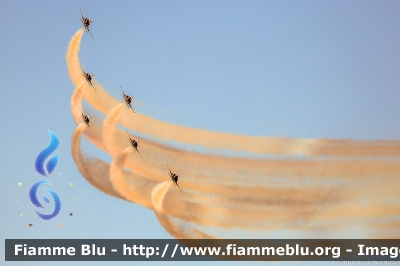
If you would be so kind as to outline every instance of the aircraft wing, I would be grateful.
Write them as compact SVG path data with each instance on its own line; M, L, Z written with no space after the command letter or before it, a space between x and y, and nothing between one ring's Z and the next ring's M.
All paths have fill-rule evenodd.
M142 156L136 147L135 149L141 157L142 157Z
M90 85L96 90L96 89L92 83L93 82L89 81Z
M89 33L91 36L92 37L94 36L92 34L89 27L86 27L86 29Z
M130 103L129 106L131 108L134 113L136 113L132 107Z
M182 193L182 191L177 182L174 182L176 185L180 190Z
M172 172L167 164L168 170L169 168L170 176L172 173ZM173 176L171 176L171 177L172 177Z
M93 133L94 133L89 124L90 123L86 123L85 121L85 123L92 132Z
M84 115L80 107L78 108L80 109L82 118L84 119Z

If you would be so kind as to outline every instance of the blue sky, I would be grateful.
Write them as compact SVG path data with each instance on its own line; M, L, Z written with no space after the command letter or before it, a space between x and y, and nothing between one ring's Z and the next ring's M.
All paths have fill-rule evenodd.
M91 27L94 38L85 33L82 41L80 55L81 61L86 70L95 73L97 79L115 98L119 97L119 86L123 87L141 102L136 110L167 122L193 127L239 134L304 138L400 139L400 76L397 71L400 60L400 2L396 1L115 1L111 2L85 1L0 1L0 53L1 91L0 104L3 126L0 134L2 138L0 158L2 162L0 198L3 212L0 231L3 238L171 238L158 223L153 212L142 207L107 196L93 187L81 176L72 159L70 140L75 127L70 110L70 98L74 88L68 76L65 57L68 44L73 35L81 26L79 9L94 21ZM60 163L49 179L53 183L52 187L60 196L63 205L60 215L51 221L43 221L37 217L28 197L29 188L42 177L34 171L34 162L38 153L48 145L48 128L60 137ZM85 148L100 158L108 157L84 143ZM76 265L98 265L94 263L77 263ZM21 263L6 263L6 265L26 265ZM0 250L5 250L3 241Z

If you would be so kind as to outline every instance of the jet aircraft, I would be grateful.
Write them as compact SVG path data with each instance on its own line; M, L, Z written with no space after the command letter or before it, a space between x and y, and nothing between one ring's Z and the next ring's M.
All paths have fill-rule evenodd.
M131 108L134 113L135 113L135 112L132 107L131 104L133 97L134 96L126 95L122 89L122 87L120 87L121 91L122 91L123 95L121 95L125 102L128 108Z
M83 15L81 10L80 9L81 16L81 20L85 29L85 31L86 29L93 38L93 35L92 35L89 27L90 25L93 21L89 18L85 18Z
M139 141L131 138L128 132L127 132L129 139L130 143L134 149L138 152L138 153L142 158L142 156L138 150Z
M83 72L82 74L85 78L86 80L89 84L90 85L96 90L96 89L92 83L92 81L94 74L92 73L84 72L86 71L82 68L81 64L80 66Z
M87 115L84 115L81 109L80 108L81 112L81 115L84 122L87 126L92 132L93 133L94 133L90 126L90 123L91 117Z
M181 190L182 191L179 186L178 184L179 174L176 174L171 171L168 165L167 166L169 170L169 175L174 183L174 185L178 187L180 191Z

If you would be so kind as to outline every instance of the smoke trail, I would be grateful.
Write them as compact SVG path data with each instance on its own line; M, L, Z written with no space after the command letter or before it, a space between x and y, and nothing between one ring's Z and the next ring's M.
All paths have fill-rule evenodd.
M260 228L264 223L265 217L259 217L257 224L256 220L257 216L261 216L257 213L252 213L244 211L238 211L236 212L229 209L228 205L226 209L221 208L207 207L192 203L177 202L176 200L167 200L166 203L167 204L166 213L182 219L191 221L198 224L210 226L216 226L226 228L239 227L250 228L248 227ZM148 193L156 184L148 180L132 175L127 176L127 174L122 172L123 164L126 157L133 149L128 148L112 162L110 169L110 180L116 190L124 197L128 200L142 205L151 209L152 206L149 202L147 197ZM205 219L205 214L209 214L215 212L222 214L231 213L224 219L222 219L216 215ZM232 220L236 216L241 216L243 219ZM187 213L181 214L183 209L187 210ZM247 219L252 218L252 226ZM197 232L196 235L200 234L200 232L192 229L193 232Z
M71 107L76 123L80 122L76 107L81 105L82 96L97 110L107 115L103 125L98 117L92 125L95 134L85 131L85 137L97 147L106 151L114 158L111 166L99 160L94 160L88 165L80 154L79 141L85 126L80 125L73 137L73 155L80 171L91 184L106 193L116 195L154 210L161 224L175 237L192 238L208 238L212 236L193 229L193 224L221 228L235 228L271 230L297 230L309 234L320 228L326 228L337 235L348 236L345 232L357 226L365 231L361 235L370 235L380 231L385 221L397 219L400 211L398 176L400 172L399 158L356 158L360 156L400 156L399 141L384 141L364 142L348 140L315 140L251 137L205 131L167 124L140 114L134 114L113 98L100 86L96 84L97 91L89 90L80 71L78 54L80 40L83 32L78 31L70 43L67 58L69 73L76 88L71 101ZM116 128L118 123L134 131L146 134L161 140L171 140L191 145L202 145L209 148L237 150L258 153L319 155L333 155L337 158L322 158L295 159L288 157L282 159L254 160L247 158L231 158L201 154L176 149L150 141L140 139L143 160L133 152L128 143L126 133ZM168 162L185 177L179 181L185 193L169 189L171 182L157 184L165 180L165 166ZM386 235L399 233L395 222ZM96 172L109 170L109 176ZM129 168L132 172L123 171L124 166Z
M174 149L145 140L140 139L142 144L139 148L144 155L145 159L140 158L136 153L128 158L127 166L133 171L149 177L153 176L161 182L164 174L159 174L166 171L166 164L173 162L186 177L182 182L199 180L200 175L203 182L215 183L215 178L227 185L234 185L247 186L254 181L259 185L264 182L270 186L276 183L276 176L287 178L285 185L290 182L301 179L318 177L319 182L326 184L328 179L351 178L356 180L362 178L365 183L366 178L375 178L383 174L386 178L385 182L394 182L400 170L399 160L360 160L338 159L311 160L289 159L257 159L230 158L219 156L212 156ZM127 133L115 128L123 107L122 102L108 113L103 124L103 143L107 152L114 157L129 145ZM210 186L206 189L210 192Z
M331 221L342 212L348 216L372 218L377 212L368 211L372 206L357 206L352 210L347 213L341 210L342 207L335 207L340 201L332 200L332 195L339 196L344 187L333 190L329 193L321 188L315 186L307 190L301 189L288 189L264 191L261 194L259 189L252 189L253 195L266 195L265 201L254 201L255 199L248 198L250 204L256 207L266 205L268 210L261 212L234 211L238 203L231 205L226 204L226 209L216 208L213 206L208 206L208 202L203 202L197 198L192 199L193 202L202 202L204 205L194 204L189 205L174 201L177 197L167 198L165 203L167 211L170 215L199 224L224 228L231 228L236 227L257 229L266 227L266 223L260 223L260 221L264 221L269 217L275 218L267 224L269 228L282 228L282 225L289 227L297 226L294 224L287 223L287 221L308 221L312 218L317 219L319 213L327 212L325 220ZM154 184L137 186L137 190L143 191L142 195L146 194L149 195ZM130 179L122 180L120 184L123 190L129 191L132 187L132 183ZM351 188L346 192L351 192L355 198L359 198L360 193L363 189L354 190ZM391 214L396 214L399 208L391 210ZM240 197L240 190L238 190L239 194L237 200L247 200ZM230 187L221 187L221 193ZM349 198L342 198L341 201L348 202ZM134 202L141 202L137 199L129 199ZM375 209L381 209L383 206L376 206ZM132 151L128 148L125 155ZM150 203L142 204L149 207ZM113 184L119 184L114 179ZM377 191L376 185L371 185ZM304 225L301 229L305 230L307 229ZM390 197L397 197L393 193ZM196 213L201 215L193 215L192 212ZM350 208L344 206L346 211ZM332 209L331 213L325 211ZM129 193L125 194L119 192L123 195L129 195ZM222 199L215 199L218 202ZM114 171L110 171L112 176ZM310 208L310 204L315 208ZM220 218L225 216L225 220ZM319 196L315 193L320 192Z
M251 137L224 133L212 132L200 129L194 129L176 125L168 124L138 113L134 114L126 109L120 122L122 125L135 131L152 137L156 139L167 141L173 141L190 145L198 145L213 149L219 149L246 152L270 154L298 154L316 156L400 156L400 141L373 141L375 142L349 140L305 139L274 138L260 137ZM80 42L83 33L82 29L75 34L70 43L66 56L69 74L74 85L76 86L85 79L81 74L78 55ZM91 90L86 90L84 97L94 108L104 114L108 113L110 110L120 103L105 91L100 84L96 84L97 91Z
M82 36L84 32L84 28L81 28L81 29L77 31L71 40L68 47L68 52L66 56L66 58L67 62L71 62L68 68L68 74L72 81L75 87L77 87L80 83L84 81L82 74L82 72L80 72L80 61L78 55L78 54L80 50L80 44Z
M287 221L308 221L317 219L317 214L321 210L308 208L309 202L298 195L299 191L308 196L308 200L315 199L314 205L327 204L326 199L331 195L340 195L341 188L337 189L329 193L315 186L308 189L309 191L302 189L296 190L290 189L285 192L285 190L278 190L275 194L273 189L261 192L259 188L253 188L249 190L249 194L251 193L252 197L248 196L248 201L253 202L249 207L242 193L243 188L237 186L228 188L221 187L218 191L218 196L224 195L227 189L237 196L236 200L231 202L226 198L213 198L214 202L225 202L226 209L210 208L205 208L208 202L203 202L204 198L210 198L210 195L203 195L203 200L197 196L191 202L200 202L207 203L202 206L201 204L189 205L174 202L166 203L166 208L170 214L186 221L191 221L195 223L210 226L216 226L224 228L232 228L237 227L258 229L267 227L270 229L274 228L281 229L283 224L286 227L296 227L296 223L287 223ZM269 208L261 213L251 213L243 211L235 212L231 209L251 209L258 210L265 205ZM134 189L143 191L143 187L131 182L126 182L122 187L127 190L131 185ZM271 195L270 200L262 201L255 199L261 195ZM284 204L282 209L271 208L270 204L275 205ZM327 220L331 220L340 213L336 212L329 215ZM354 213L363 213L362 206L359 206ZM153 183L148 188L145 194L149 192L154 185ZM321 195L318 197L314 196L316 191L320 191ZM267 217L277 217L271 220L266 223ZM293 208L288 208L284 206L290 204L294 204ZM350 193L357 196L356 189ZM237 206L240 202L244 202L244 206ZM191 210L198 214L197 216L192 214ZM201 191L197 185L197 193ZM208 186L203 186L205 192ZM201 217L208 217L212 218L206 218L202 220ZM301 230L307 229L304 225ZM299 205L301 209L296 211ZM226 217L221 220L220 216ZM342 200L346 201L342 195ZM94 142L99 143L96 139ZM113 135L110 139L114 139ZM289 198L293 195L293 199ZM112 123L107 124L112 126ZM323 199L325 197L325 204ZM132 201L137 202L137 200Z
M115 130L115 121L119 115L119 114L124 106L124 104L120 103L108 113L103 123L102 137L103 143L105 149L112 157L116 157L121 151L120 149L116 149L114 148L115 144L114 138Z
M364 162L345 161L345 162L336 161L324 163L320 161L311 162L303 161L291 162L283 161L274 163L281 164L279 176L286 175L292 175L297 178L302 177L299 173L306 172L303 177L319 177L319 179L323 179L325 173L326 179L335 177L336 183L339 175L348 178L354 176L354 182L361 177L366 184L369 176L372 179L376 178L379 173L384 175L387 179L380 181L389 183L395 181L400 170L400 165L396 162L378 162L374 161ZM263 195L259 202L271 202L278 194L288 195L292 195L294 190L274 188L269 183L269 187L248 187L238 186L228 182L230 186L216 185L212 183L201 184L199 180L203 183L209 181L204 174L201 178L196 178L188 174L182 182L186 190L193 190L210 193L201 199L206 201L210 198L210 194L214 192L219 195L228 196L240 196L241 200L246 200L246 197L255 200L257 196ZM118 117L113 115L118 112L111 111L103 126L103 143L107 143L107 146L112 147L107 151L111 154L118 154L120 147L126 147L127 143L125 133L115 128L112 121ZM298 203L307 195L312 195L315 203L325 202L332 199L332 195L340 195L343 188L334 189L330 192L326 189L320 186L318 196L309 189L303 188L305 191L303 198L296 194ZM154 169L154 165L147 164L148 158L142 160L139 156L131 156L139 159L131 164L131 169L135 172L139 172L145 176L161 181L163 177L157 173L153 173L149 170L146 172L142 170L145 167ZM188 151L180 154L182 157L181 161L186 161ZM304 186L304 181L292 184L298 187ZM268 160L261 163L266 164L265 168L271 168L273 165L268 164ZM249 185L255 182L259 185L260 183L255 180L248 179ZM195 166L199 162L198 157L194 164L190 164L189 167ZM164 149L167 157L174 156ZM144 156L152 158L151 154L146 152ZM253 168L260 168L260 165L249 165ZM215 161L216 157L210 157L208 161ZM271 195L271 200L266 199L266 195ZM294 201L295 199L286 199L287 202ZM160 157L156 157L158 161L163 161ZM151 144L145 142L145 147ZM287 180L284 186L288 186ZM241 203L237 199L236 204ZM336 174L335 169L339 169ZM331 174L326 175L326 171ZM110 137L105 138L106 134ZM314 190L316 185L314 181ZM329 179L324 182L328 183ZM311 202L308 198L306 201ZM347 181L347 185L351 182ZM200 156L207 157L201 154ZM232 202L226 203L231 204Z
M236 226L247 228L266 228L266 223L265 225L254 223L254 217L261 216L260 221L265 221L267 217L274 217L273 219L269 218L268 228L283 228L277 225L289 221L310 220L317 211L306 208L307 203L299 200L294 190L290 190L285 193L280 192L271 196L275 197L286 198L288 201L287 195L292 195L294 205L292 209L272 208L268 211L263 211L262 213L236 212L227 208L226 210L214 208L205 208L201 206L193 205L186 205L176 201L168 200L165 202L167 211L170 215L199 224L229 228ZM147 188L137 182L132 182L132 175L130 178L126 177L118 182L113 177L115 172L110 169L111 181L114 185L122 185L122 189L117 187L117 189L122 195L128 197L133 194L130 190L133 183L133 189L144 192L141 197L145 199L148 193L155 184L147 184ZM363 218L370 218L377 215L376 211L371 213L371 206L364 206L364 209L358 206L358 209L353 207L350 211L346 212L349 208L331 208L335 211L330 215L325 214L325 219L330 220L334 217L351 217L357 216ZM209 221L210 219L215 220L219 220L220 215L228 212L233 214L226 219L218 222ZM386 215L391 214L398 214L399 208L392 209L388 208L385 213L380 213ZM110 194L109 189L103 189L99 186L105 182L90 182L104 192ZM79 163L78 156L73 152L74 157L81 172L86 176L85 171ZM323 205L320 209L328 208L331 202L319 202ZM124 166L114 160L113 165L119 165L120 169L115 170L119 170ZM134 202L141 202L136 198L127 198ZM125 150L125 155L131 152L131 147ZM296 224L286 224L287 227L296 227ZM383 210L382 206L377 206L375 210ZM85 125L81 124L78 129L82 130ZM191 210L198 216L196 217L193 216ZM202 222L199 217L206 217ZM253 202L254 206L261 203ZM73 141L74 147L76 147L76 141ZM129 193L122 193L120 192L125 190ZM311 191L301 191L307 194ZM100 176L98 172L96 178ZM131 183L126 181L131 179ZM301 210L296 210L300 206ZM307 228L302 227L303 231ZM148 208L150 204L146 203ZM320 193L324 194L325 190ZM398 195L394 193L392 196ZM309 198L313 198L312 194ZM74 150L80 150L75 148Z
M84 91L87 91L87 85L86 80L79 82L77 87L74 91L71 98L71 110L74 120L77 125L84 122L81 116L81 112L84 112L81 104ZM83 131L86 138L93 144L102 149L101 135L99 134L100 130L94 130L100 125L100 119L96 119L94 116L90 121L90 125L93 131L93 132L88 128L83 127L82 131Z
M201 202L205 205L222 208L235 210L239 209L243 210L258 211L264 210L269 208L271 204L284 206L289 205L303 205L303 210L308 205L332 204L342 201L351 199L343 192L348 192L345 185L341 186L331 186L328 188L314 184L310 187L298 184L296 189L290 188L258 187L246 188L239 186L216 186L213 184L203 184L196 182L196 178L192 178L182 183L186 190L198 192L187 197L183 196L184 199L193 202ZM107 151L114 156L118 153L120 147L128 145L126 141L116 141L126 139L126 135L115 128L115 122L122 107L122 103L108 113L103 126L103 143L108 147ZM143 172L143 165L146 165L146 160L141 160L138 156L134 156L142 161L134 163L131 169L151 179L159 180L163 180L163 177L153 174L149 171ZM337 168L344 170L350 168L346 173L347 177L351 176L351 172L359 175L357 171L351 171L351 167L355 161L341 165L337 163L332 165L330 172ZM301 160L299 167L302 163L304 169L311 168L311 173L317 171ZM365 166L371 165L371 161L360 165L359 170L365 170ZM356 198L360 194L352 189L351 195ZM390 169L384 163L381 172L385 169ZM261 216L255 220L265 220L265 216ZM366 183L368 175L364 175L363 182ZM243 213L243 217L249 217L250 213ZM204 176L197 179L205 182ZM301 169L296 169L293 173L299 173ZM145 143L146 147L151 144ZM182 155L183 160L187 157ZM390 180L385 180L385 182L390 182ZM397 163L392 165L398 166ZM146 158L150 154L146 154ZM124 183L123 187L127 187ZM173 204L170 208L174 208ZM376 176L372 175L373 179ZM288 183L284 184L287 187ZM320 164L322 162L315 162Z
M150 198L151 190L157 183L149 181L144 178L135 175L135 176L128 179L123 178L123 168L126 157L131 153L132 149L133 148L127 147L121 154L115 158L111 164L110 171L110 180L116 190L122 195L130 201L137 203L148 208L152 209L152 204Z
M208 226L215 226L223 228L241 227L245 228L252 224L256 227L262 227L265 219L264 215L257 211L253 212L239 211L233 212L229 207L225 208L208 207L192 202L184 202L183 199L187 200L190 196L182 199L176 195L178 192L174 191L171 196L167 196L163 213L188 221L198 224ZM123 173L123 168L126 157L132 152L132 148L128 147L118 156L113 161L110 168L110 180L116 190L129 201L136 203L148 208L152 208L154 203L151 203L151 192L157 183L136 175ZM223 213L231 214L224 219L220 219ZM165 199L165 193L157 194L159 198ZM242 217L231 220L235 214ZM248 220L249 216L254 219L250 222ZM211 213L205 218L204 213ZM172 183L170 181L166 183ZM187 210L184 212L181 210Z
M81 110L83 111L81 104L83 91L85 87L84 85L85 85L84 81L81 81L74 91L71 97L71 112L73 116L74 120L77 125L81 123L83 121L81 115Z
M167 217L164 211L162 206L164 201L164 198L167 192L171 185L171 182L166 181L157 185L152 191L151 196L151 201L153 205L154 211L160 223L167 231L169 233L175 238L180 239L212 239L215 238L202 232L198 230L188 226L189 230L186 230L187 232L183 234L182 229L177 224L173 224Z
M311 230L312 226L304 226L305 223L313 224L310 220L319 221L319 224L332 223L337 227L342 221L335 221L341 215L350 219L353 217L358 218L372 218L376 216L379 210L383 210L385 206L381 205L372 206L354 203L355 199L363 200L361 196L363 191L368 189L376 191L374 193L364 193L364 199L373 198L381 198L384 205L385 202L393 202L393 198L397 197L397 193L391 193L387 194L389 184L384 185L380 188L375 184L370 184L369 187L361 183L356 187L350 187L345 191L346 186L339 187L335 190L329 187L330 193L317 186L310 187L308 191L300 188L289 188L278 190L271 188L269 192L254 188L251 191L255 197L248 199L241 197L240 187L236 187L237 201L241 200L246 201L255 208L266 205L267 210L261 211L247 212L242 210L236 211L238 203L234 204L230 202L224 206L228 208L219 208L211 205L212 201L210 197L211 202L203 202L197 197L190 199L195 203L200 202L203 204L189 204L175 201L178 197L174 196L165 198L165 208L168 214L193 223L224 228L231 228L238 227L252 229L267 228L271 229L294 228L299 227L298 223L303 224L301 227L303 231ZM400 208L387 208L385 213L380 213L386 216L398 214ZM139 191L146 191L144 194L150 195L151 188L154 187L154 184L143 186L139 186ZM129 178L125 177L122 181L122 186L124 190L129 189L133 182L128 182ZM220 187L219 194L224 194L224 190L232 189L228 187ZM342 191L347 197L338 197ZM257 198L264 196L264 201L256 200ZM220 202L222 198L217 198L214 202ZM353 194L353 200L347 196ZM203 195L203 198L209 198L209 195ZM201 193L201 190L197 190L196 193ZM332 195L339 198L335 200ZM98 184L92 184L98 188ZM321 196L316 195L319 191ZM133 199L134 203L139 200ZM381 197L386 193L386 197ZM222 197L227 202L227 198ZM117 183L114 179L113 184ZM353 205L349 204L353 201ZM84 176L84 171L81 171ZM342 202L346 204L339 204Z
M80 148L80 142L82 134L85 129L86 125L82 122L76 129L73 134L71 142L72 144L72 155L75 162L79 170L89 183L101 191L109 195L122 199L124 199L111 185L111 183L107 179L108 171L104 172L105 164L99 160L95 159L84 159L81 153Z
M246 228L251 227L258 228L263 226L266 216L271 214L271 212L262 213L258 212L253 213L244 211L235 211L229 210L233 207L226 204L226 209L211 206L209 207L196 204L185 204L181 202L176 202L176 196L167 201L167 209L169 214L183 219L192 221L199 224L211 226L218 226L224 228L241 227ZM149 201L146 197L154 186L154 183L151 183L147 180L143 179L139 182L133 182L131 177L120 178L123 165L123 161L127 155L131 152L131 148L125 150L123 155L113 161L110 171L110 178L114 188L123 196L129 200L140 204L147 207L151 207ZM293 211L292 209L293 218L298 218L298 214L305 211ZM300 203L300 197L297 197L291 200L296 200ZM194 202L199 202L199 199L190 199ZM225 219L221 219L222 214L226 214ZM204 216L205 212L210 214L206 217ZM186 210L188 213L182 213L182 210ZM283 215L288 218L288 213ZM272 213L276 217L278 213ZM99 185L95 183L94 186L98 187ZM240 218L233 218L238 215ZM140 196L136 196L139 192ZM100 187L99 189L104 190ZM82 171L84 175L86 174Z
M180 230L171 224L164 212L162 208L162 206L164 199L165 195L171 184L170 182L165 182L158 184L152 191L151 196L151 200L154 210L155 213L160 223L170 235L177 239L179 239L183 238L179 231L181 231Z

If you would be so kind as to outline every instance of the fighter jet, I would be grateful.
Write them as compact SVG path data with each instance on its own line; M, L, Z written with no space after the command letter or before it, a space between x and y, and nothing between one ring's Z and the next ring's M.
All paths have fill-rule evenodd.
M80 66L83 72L82 74L85 78L86 80L89 84L90 85L96 90L96 89L92 83L92 79L94 75L93 73L89 73L85 72L81 65Z
M85 18L83 15L81 10L80 9L81 16L81 20L85 29L85 31L86 29L93 38L93 35L91 34L89 26L90 26L90 25L93 21L89 18Z
M124 100L127 105L128 108L131 108L134 113L135 113L135 112L132 107L131 104L133 97L133 96L126 95L122 89L122 87L120 87L120 88L122 92L124 94L120 96L122 96Z
M81 115L83 120L87 126L92 132L93 133L94 133L90 126L90 123L91 117L87 115L84 115L81 109L80 108L81 112Z
M178 183L179 175L174 173L173 174L168 165L167 166L169 170L169 175L174 183L175 187L176 186L182 191L179 186Z
M139 141L137 140L132 139L129 134L128 132L127 132L129 139L130 143L134 149L138 152L138 154L142 157L139 151L138 150Z

